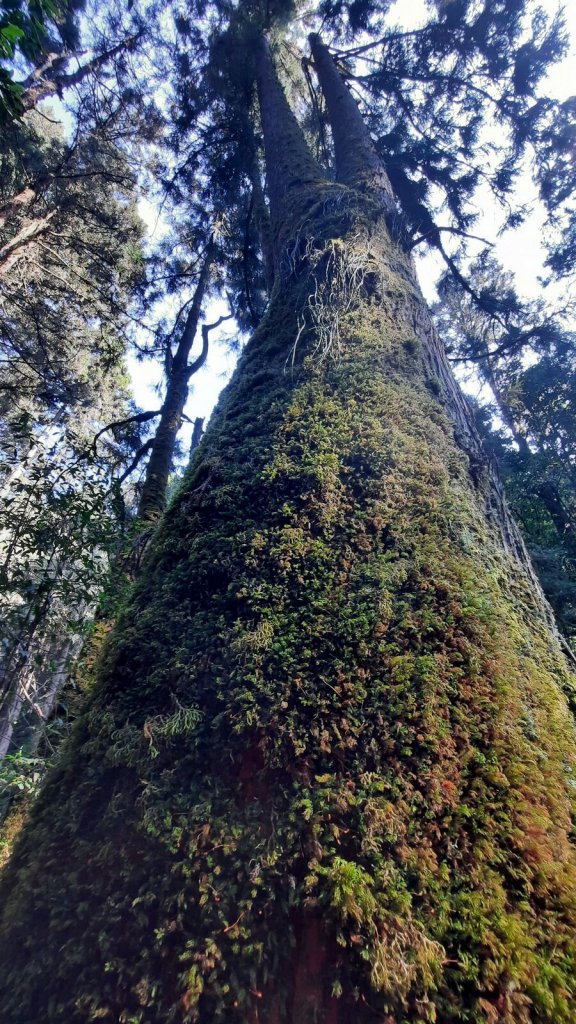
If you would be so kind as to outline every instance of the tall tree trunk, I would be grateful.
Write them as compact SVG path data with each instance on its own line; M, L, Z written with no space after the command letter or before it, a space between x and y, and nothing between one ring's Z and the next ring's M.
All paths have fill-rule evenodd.
M258 44L257 83L261 118L264 135L264 145L272 227L275 236L290 220L294 213L293 207L299 195L309 195L322 180L321 169L309 151L297 121L289 106L276 74L267 40L262 36ZM278 241L277 236L274 240L278 254Z
M185 487L168 512L149 550L147 566L102 664L100 687L32 817L0 891L3 1024L134 1020L142 1024L369 1024L464 1024L572 1024L576 1010L576 854L573 827L576 738L567 700L573 686L548 612L428 316L408 257L390 237L378 194L315 178L309 163L295 175L285 147L265 139L273 203L279 276L267 314L248 345L191 464ZM259 85L265 134L303 143L264 56Z
M378 196L384 208L395 210L393 191L387 174L376 151L353 97L340 77L328 50L317 34L312 34L309 38L316 69L326 104L329 119L333 134L337 180L355 189L366 190L371 196Z

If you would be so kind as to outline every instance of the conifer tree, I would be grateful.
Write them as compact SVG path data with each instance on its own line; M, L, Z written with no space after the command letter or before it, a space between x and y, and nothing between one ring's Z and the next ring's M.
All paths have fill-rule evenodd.
M478 419L488 416L484 429L486 443L496 456L509 499L539 573L545 591L563 631L570 638L574 637L576 586L575 502L576 498L574 464L576 436L574 381L575 339L568 326L572 312L570 303L555 311L541 301L521 301L514 290L512 276L485 253L472 264L470 279L475 293L490 312L478 308L477 302L446 274L440 283L441 302L435 307L438 328L451 358L473 367L490 392ZM491 414L499 418L500 429L490 429Z
M129 410L130 403L124 359L129 318L127 303L142 275L141 232L131 193L134 183L123 155L95 133L77 136L74 146L67 146L58 125L45 131L42 120L36 113L3 137L2 199L32 175L42 175L43 187L36 190L32 204L4 206L0 271L0 410L2 415L0 481L1 532L0 544L2 611L0 617L0 758L22 746L32 748L49 717L90 619L106 567L106 552L117 542L119 489L111 480L120 475L133 453L129 437L119 435L93 443L99 427Z
M276 76L269 45L252 18L240 43L256 74L271 216L274 280L270 302L147 555L146 568L103 659L100 682L64 757L51 778L2 883L1 1006L6 1023L110 1021L364 1024L370 1021L570 1024L576 1007L576 850L573 831L576 746L572 681L552 618L419 290L405 227L399 219L389 178L351 96L319 36L310 42L334 140L336 180L313 157ZM463 5L443 5L448 19Z

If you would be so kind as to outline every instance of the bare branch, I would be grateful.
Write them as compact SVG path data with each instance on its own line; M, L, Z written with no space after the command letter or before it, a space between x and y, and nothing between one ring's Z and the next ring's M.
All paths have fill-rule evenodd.
M102 428L95 436L92 443L92 449L96 452L98 440L104 433L115 428L127 425L131 423L143 423L155 418L160 415L162 410L160 410L142 412L121 420L115 421Z
M129 466L124 472L116 481L119 484L123 483L131 473L135 470L142 459L152 448L154 441L153 437L148 440L138 450Z
M429 231L424 233L413 240L410 245L410 250L423 242L430 241L435 232L446 232L481 242L492 249L495 244L480 236L478 236L452 226L436 226ZM431 244L435 244L432 239Z
M207 358L209 346L209 340L208 336L210 331L214 330L224 322L233 318L233 313L220 317L217 321L211 324L204 324L201 329L202 335L202 349L200 354L197 358L187 369L187 375L188 379L201 368L204 364Z

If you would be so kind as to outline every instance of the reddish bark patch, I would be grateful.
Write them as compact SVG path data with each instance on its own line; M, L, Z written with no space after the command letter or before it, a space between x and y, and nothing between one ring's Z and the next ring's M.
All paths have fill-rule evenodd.
M339 1003L330 993L329 982L330 967L334 960L333 942L326 934L319 914L306 914L299 917L295 922L296 947L293 958L291 993L288 1018L291 1024L309 1024L314 1021L320 1024L339 1024Z

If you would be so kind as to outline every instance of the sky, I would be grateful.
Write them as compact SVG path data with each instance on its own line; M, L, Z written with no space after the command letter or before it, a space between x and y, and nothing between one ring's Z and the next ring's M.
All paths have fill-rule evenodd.
M541 243L544 216L527 173L521 181L522 201L532 207L532 213L524 225L497 238L500 223L501 213L490 197L479 194L480 217L474 229L475 233L497 239L494 254L506 267L514 272L519 293L530 298L541 292L537 277L542 273L544 255ZM212 333L209 356L205 366L192 378L189 399L184 413L193 421L197 415L207 420L223 387L232 374L237 357L226 342L231 336L230 324L226 324ZM572 2L564 11L571 38L570 54L553 69L546 82L545 91L550 95L562 100L574 93L576 86L576 4ZM144 408L158 407L158 391L154 390L162 381L162 369L156 362L141 363L130 357L129 364L137 404ZM419 278L427 301L432 303L436 298L434 283L444 266L439 255L428 253L417 258ZM415 28L427 19L427 9L424 0L396 0L390 11L404 28ZM140 211L153 239L163 232L155 209L148 201L140 203ZM219 300L210 304L206 312L206 320L212 321L229 312L224 301ZM180 437L184 452L188 447L192 426L185 422ZM467 391L478 395L478 384L467 376L460 381ZM540 0L540 6L551 15L559 8L555 0ZM195 345L200 346L200 334Z
M224 324L210 333L210 346L208 358L203 367L191 378L189 398L184 413L192 422L197 416L203 418L206 423L216 403L219 393L230 378L237 362L237 352L231 350L230 341L236 341L237 335L228 324ZM127 361L132 383L135 403L144 409L160 408L158 385L162 383L163 373L161 364L154 360L138 361L131 354ZM222 315L227 315L230 311L225 301L218 300L209 302L203 322L215 322ZM192 430L192 423L185 422L179 435L179 440L185 452L189 448ZM201 336L199 331L191 355L191 361L200 353Z

